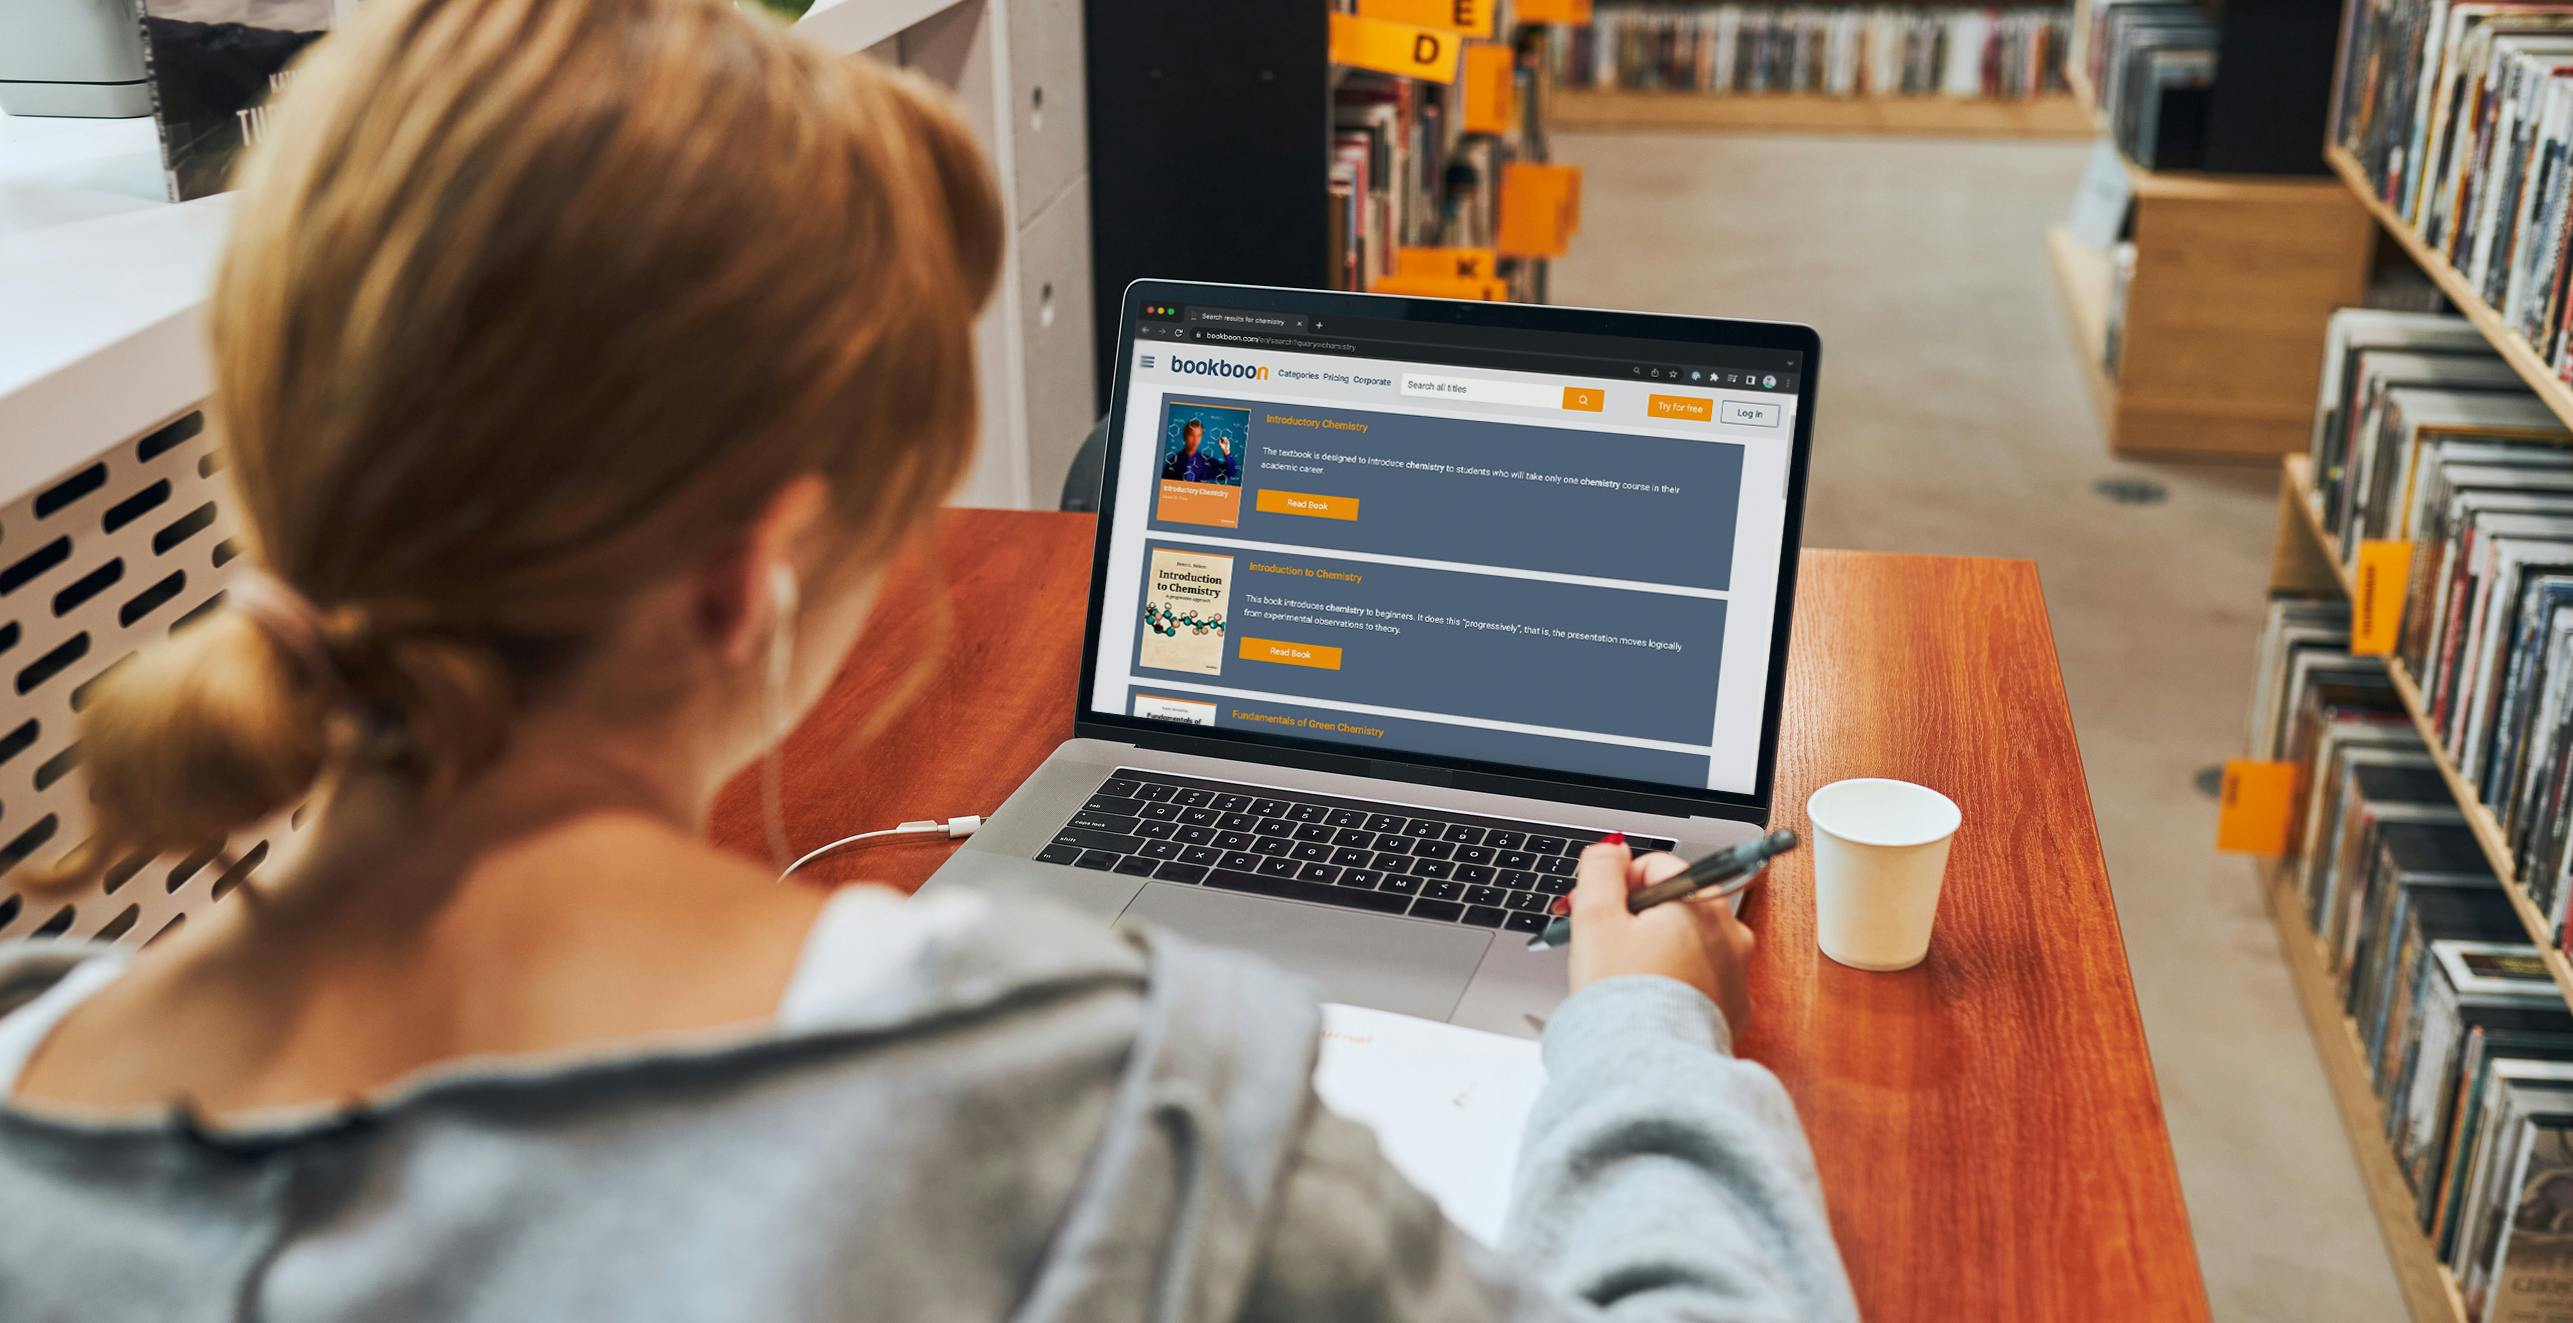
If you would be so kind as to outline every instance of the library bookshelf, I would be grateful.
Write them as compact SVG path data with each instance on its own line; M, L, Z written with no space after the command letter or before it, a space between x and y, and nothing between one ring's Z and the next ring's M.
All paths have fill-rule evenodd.
M2060 94L2014 99L1935 96L1840 96L1806 93L1725 93L1564 89L1553 92L1547 122L1556 131L1666 130L1843 134L1978 138L2079 138L2091 135L2091 120L2071 97Z
M2144 170L2127 164L2135 261L2119 316L2109 254L2083 244L2060 226L2049 233L2050 264L2111 452L2122 457L2266 459L2304 449L2308 442L2327 319L2332 310L2362 301L2373 254L2369 220L2332 180ZM2107 347L2110 322L2119 323L2115 356Z
M2305 924L2299 892L2276 860L2255 861L2277 936L2401 1287L2415 1323L2457 1323L2466 1316L2454 1277L2437 1259L2416 1218L2412 1191L2396 1166L2357 1031L2347 1015L2316 936ZM2573 968L2515 873L2514 860L2498 821L2449 755L2430 720L2420 686L2398 657L2385 659L2397 696L2416 726L2482 851L2568 1004L2573 1004ZM2272 592L2351 594L2352 577L2315 508L2311 457L2292 454L2282 461L2279 526L2270 582Z
M2424 242L2418 232L2378 198L2355 157L2336 143L2326 147L2326 160L2339 179L2386 235L2391 237L2557 417L2573 427L2573 388L2550 366L2519 331L2505 323L2501 316L2445 257Z

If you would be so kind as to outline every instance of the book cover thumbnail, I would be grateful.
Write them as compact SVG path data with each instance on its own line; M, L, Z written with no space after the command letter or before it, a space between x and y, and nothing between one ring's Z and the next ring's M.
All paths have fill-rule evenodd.
M1225 653L1232 556L1158 547L1150 552L1142 605L1144 631L1139 647L1138 666L1150 669L1206 675L1220 674Z
M1158 487L1155 516L1160 522L1238 528L1241 478L1248 459L1250 413L1247 408L1173 401L1164 407L1156 460Z

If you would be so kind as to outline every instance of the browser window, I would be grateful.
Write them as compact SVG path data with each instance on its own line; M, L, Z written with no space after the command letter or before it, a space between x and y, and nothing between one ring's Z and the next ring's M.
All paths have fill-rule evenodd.
M1383 753L1410 752L1738 793L1755 790L1795 429L1800 356L1791 352L1155 305L1135 339L1091 707L1099 711L1192 726L1273 732Z

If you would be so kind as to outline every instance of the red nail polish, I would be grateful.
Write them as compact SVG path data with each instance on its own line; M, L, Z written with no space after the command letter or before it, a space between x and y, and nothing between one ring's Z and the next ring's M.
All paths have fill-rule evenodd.
M1557 918L1569 914L1569 897L1556 897L1549 908L1549 913Z
M1616 845L1623 845L1626 841L1623 831L1612 831L1600 838L1599 844Z

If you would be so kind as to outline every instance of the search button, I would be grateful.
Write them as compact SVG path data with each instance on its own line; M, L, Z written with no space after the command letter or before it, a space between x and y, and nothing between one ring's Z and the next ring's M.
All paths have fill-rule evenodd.
M1779 426L1780 410L1777 404L1726 400L1722 406L1721 421L1730 424L1767 427Z
M1566 410L1594 412L1601 412L1604 408L1604 392L1603 388L1568 386L1563 389L1562 407Z

